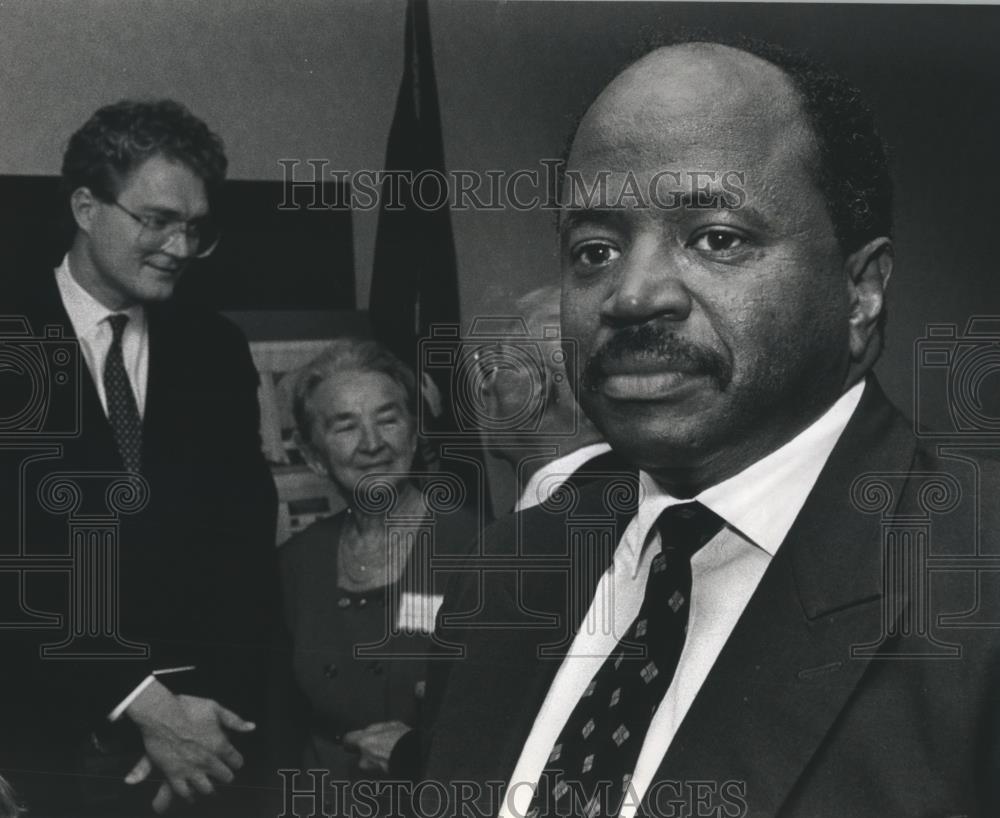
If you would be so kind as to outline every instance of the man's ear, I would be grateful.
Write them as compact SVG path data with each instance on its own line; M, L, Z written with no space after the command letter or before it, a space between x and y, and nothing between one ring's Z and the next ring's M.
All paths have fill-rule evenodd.
M872 338L879 330L879 319L885 308L885 291L893 270L894 252L891 240L885 236L870 241L849 256L845 262L845 269L849 300L849 334L851 355L854 360L863 359L870 347Z
M80 187L73 191L70 197L70 207L75 223L81 231L89 233L96 214L96 206L99 202L88 187Z

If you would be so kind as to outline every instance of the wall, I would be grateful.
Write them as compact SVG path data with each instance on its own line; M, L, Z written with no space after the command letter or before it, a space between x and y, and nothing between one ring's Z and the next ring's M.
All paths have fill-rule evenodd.
M431 1L431 21L449 168L473 170L535 168L540 157L558 156L574 117L646 30L675 25L741 30L813 51L859 83L873 102L893 151L898 183L898 268L892 287L890 341L879 371L892 397L910 405L913 345L927 322L957 322L1000 305L993 246L998 171L993 156L1000 137L997 107L1000 71L993 54L1000 28L1000 11L990 7L834 6L624 3ZM380 168L401 68L404 3L399 0L143 0L0 0L0 173L55 173L65 137L98 105L125 95L162 94L179 96L225 136L235 178L280 178L280 158L325 158L338 168ZM454 214L464 313L473 316L500 289L520 290L556 276L554 237L549 213L466 212ZM367 301L376 214L355 213L358 305Z
M57 173L66 139L99 105L127 96L173 96L184 102L226 140L232 179L282 179L281 158L328 158L334 168L380 168L400 77L405 3L394 0L333 2L321 0L3 0L0 13L0 173ZM359 306L366 304L376 215L360 213L354 219Z

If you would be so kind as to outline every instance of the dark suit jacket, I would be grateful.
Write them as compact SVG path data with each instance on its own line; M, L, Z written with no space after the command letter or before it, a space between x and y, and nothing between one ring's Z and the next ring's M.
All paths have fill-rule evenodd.
M860 405L678 731L642 804L646 815L791 816L822 818L1000 815L1000 622L997 555L1000 551L1000 473L975 450L948 449L936 454L921 445L872 381ZM540 660L541 645L566 642L564 622L580 618L567 605L567 582L555 572L509 569L477 577L473 570L449 593L441 618L441 634L466 650L427 694L437 716L426 744L426 778L446 781L507 782L562 657L550 650ZM486 534L486 553L511 556L518 541L517 563L530 568L567 553L566 531L601 505L599 494L585 492L576 510L554 514L542 507L500 521ZM461 611L476 611L459 626L447 622ZM553 617L551 627L536 626L544 614ZM536 627L517 626L529 617ZM572 563L582 552L570 549Z
M605 451L583 462L573 473L569 475L566 482L577 490L581 490L590 483L604 481L611 477L637 477L637 470L622 460L620 456L613 451Z
M171 303L148 306L149 372L143 427L143 475L148 483L148 504L135 514L119 508L118 638L147 649L148 656L124 656L112 645L113 659L40 657L40 645L60 642L68 633L73 584L86 581L81 572L0 572L4 621L27 620L39 625L44 612L57 627L37 630L9 628L0 632L5 648L0 670L0 763L35 808L74 790L60 774L77 769L79 748L96 728L105 726L105 716L151 669L196 664L198 676L165 680L168 685L196 684L192 692L208 695L252 720L262 715L270 630L276 620L276 573L272 565L276 512L275 490L260 449L256 373L245 341L238 329L220 316ZM107 488L122 464L90 374L81 356L77 382L44 388L49 414L42 431L27 437L8 436L2 459L5 500L0 508L0 553L16 555L20 543L27 557L65 559L70 553L70 516L87 528L96 523L85 514L109 515ZM74 337L51 271L38 269L32 277L7 285L0 314L22 316L38 339L52 326L67 340ZM80 490L80 502L74 509L43 506L46 482L56 472L69 473ZM50 338L37 347L47 356L58 342ZM69 438L54 435L75 423L79 433ZM16 448L19 440L41 445L43 449ZM8 390L5 401L24 401L24 396ZM17 405L2 414L11 418Z
M280 548L280 564L286 620L293 637L295 678L309 706L308 733L300 763L309 768L330 769L331 781L370 777L357 769L358 754L346 751L341 744L342 734L382 721L399 720L413 728L420 728L421 703L427 670L426 656L433 655L433 642L428 634L396 631L396 623L388 618L398 616L399 594L405 591L423 594L443 594L450 573L448 565L442 567L439 562L464 555L483 529L478 515L463 507L435 514L433 533L426 552L414 552L400 581L391 588L353 594L338 589L338 550L346 512L318 521L294 536ZM380 645L365 658L354 655L359 645ZM404 778L406 770L394 770L393 778Z

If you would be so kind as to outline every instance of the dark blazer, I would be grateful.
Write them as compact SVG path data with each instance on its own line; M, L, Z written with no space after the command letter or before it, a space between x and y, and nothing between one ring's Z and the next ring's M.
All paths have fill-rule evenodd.
M857 410L685 718L642 804L646 815L795 816L802 818L993 816L1000 814L1000 601L997 555L1000 550L1000 470L973 449L950 448L938 454L919 444L906 423L871 380ZM427 779L507 783L562 656L544 645L567 644L565 622L579 618L567 604L566 578L533 569L547 558L566 557L566 531L602 507L601 493L587 489L574 509L557 513L542 507L500 521L486 534L485 549L495 564L521 544L516 563L529 569L470 573L448 595L440 620L442 636L462 646L466 654L441 674L427 696L436 716L425 746ZM462 611L475 611L457 626L448 622ZM583 553L570 548L571 565ZM523 627L527 611L536 627ZM553 624L537 626L547 614Z
M40 657L40 645L61 642L70 626L71 577L66 571L25 573L1 572L5 619L9 624L13 601L20 601L18 616L39 625L44 613L57 626L38 630L11 628L0 632L5 649L0 672L0 764L40 815L55 794L76 793L59 774L79 768L79 747L94 742L92 731L105 728L105 716L151 669L197 664L198 674L165 681L211 697L250 719L262 716L270 637L276 616L277 582L274 564L276 493L260 448L257 376L244 338L234 325L217 315L171 302L148 306L149 370L143 426L143 476L148 484L148 503L133 514L118 501L118 638L137 655L125 656L119 643L108 659ZM79 433L69 438L36 433L29 439L42 450L12 448L19 438L10 437L1 461L5 483L0 532L3 555L16 555L20 543L28 557L64 559L71 551L70 516L109 514L107 487L123 467L88 368L80 355L78 377L71 388L47 386L48 428L55 432L76 421ZM38 270L31 277L7 284L0 313L26 318L35 339L56 332L76 346L51 270ZM43 506L46 482L55 472L68 473L81 490L75 509Z
M426 552L414 551L400 581L389 588L353 593L338 588L338 548L347 511L316 522L293 537L279 549L285 617L293 639L295 679L309 707L306 748L300 759L304 767L330 770L331 782L366 776L357 769L358 754L346 751L341 744L343 734L382 721L399 720L413 728L419 728L428 657L434 654L430 634L396 630L400 593L443 594L450 573L440 562L464 555L483 529L477 515L463 507L436 514ZM368 645L366 657L355 656L358 647Z
M579 490L592 482L605 480L610 476L624 477L627 475L633 477L637 476L637 470L622 460L620 456L613 451L609 450L601 453L581 464L568 478L566 482Z

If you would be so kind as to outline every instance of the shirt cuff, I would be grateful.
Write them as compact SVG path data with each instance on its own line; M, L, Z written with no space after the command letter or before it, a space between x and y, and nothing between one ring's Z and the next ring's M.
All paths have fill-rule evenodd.
M188 666L168 668L154 670L146 677L109 713L107 718L111 722L116 722L141 693L154 681L158 680L159 677L192 671L197 668L193 665Z
M108 719L111 723L119 720L126 710L132 703L156 678L153 674L149 674L108 714Z

